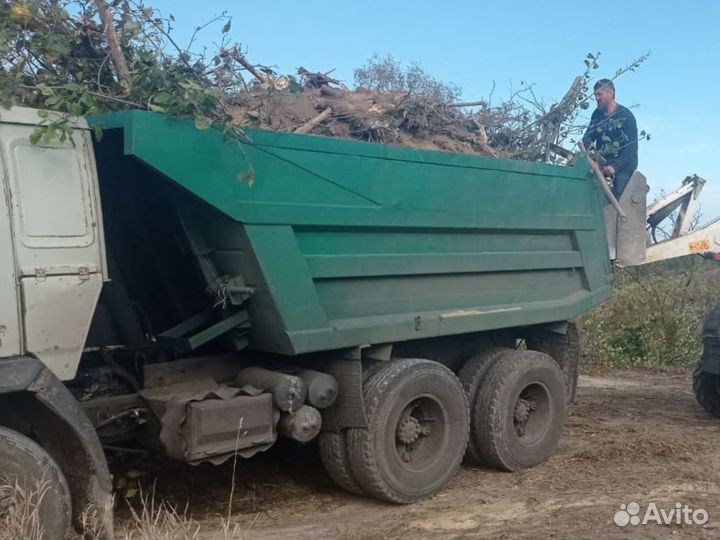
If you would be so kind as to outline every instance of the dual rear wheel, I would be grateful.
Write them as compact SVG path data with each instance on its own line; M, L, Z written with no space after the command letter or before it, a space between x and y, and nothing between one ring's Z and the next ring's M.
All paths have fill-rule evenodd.
M428 496L442 487L452 476L460 465L464 454L469 428L469 414L467 402L461 385L456 376L446 367L436 362L422 359L400 359L381 366L364 382L363 391L368 427L350 429L342 433L322 433L319 440L321 456L329 474L340 487L352 493L369 495L384 500L397 503L410 503Z
M340 487L352 493L367 495L395 503L410 503L428 496L444 486L456 471L465 456L468 460L511 471L527 468L546 460L555 448L561 433L566 407L566 388L565 375L556 361L546 354L537 351L489 348L468 360L457 376L445 366L433 361L421 359L399 359L374 367L364 380L363 391L368 427L351 429L337 433L323 433L319 438L320 454L330 476Z
M459 375L464 384L471 407L471 425L467 456L469 462L485 465L508 471L522 470L536 465L548 459L554 450L560 437L566 410L566 389L563 374L558 365L551 357L538 351L506 349L486 352L472 359L461 371Z

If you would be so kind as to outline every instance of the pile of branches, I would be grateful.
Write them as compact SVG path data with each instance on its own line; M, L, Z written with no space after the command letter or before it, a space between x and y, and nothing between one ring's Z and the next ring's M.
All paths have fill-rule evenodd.
M375 57L356 71L353 89L332 77L332 72L314 72L301 67L291 75L280 75L267 66L250 62L242 46L230 40L231 20L225 13L196 29L187 45L179 44L173 36L174 17L167 18L136 0L0 0L0 100L6 107L15 104L55 111L61 115L44 115L42 126L35 134L36 142L70 136L69 116L83 116L124 109L143 109L194 120L199 130L217 126L229 137L244 137L246 127L313 134L457 152L536 161L552 161L551 147L571 141L583 128L576 123L578 112L588 106L590 71L597 68L597 55L587 55L584 72L574 79L563 99L547 107L535 97L532 85L526 85L501 104L490 101L460 102L460 88L435 80L415 64L406 68L390 57ZM200 32L219 25L220 37L214 50L196 50L195 43ZM647 57L641 57L615 75L634 69Z
M470 102L457 102L453 92L420 92L396 87L382 90L359 85L352 90L324 73L314 73L301 68L297 71L301 89L284 84L284 78L251 88L246 92L233 97L232 113L235 123L279 131L289 131L402 145L419 148L532 160L545 160L550 145L569 135L569 130L561 131L581 102L586 101L587 78L580 76L576 78L566 96L549 110L533 114L513 99L494 107L486 101ZM369 64L369 70L379 71L374 59Z

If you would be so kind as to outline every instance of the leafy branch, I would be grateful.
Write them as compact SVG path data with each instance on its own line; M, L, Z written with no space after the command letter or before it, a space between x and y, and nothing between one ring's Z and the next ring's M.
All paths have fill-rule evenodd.
M58 137L64 140L71 136L72 126L69 117L91 115L130 108L162 112L172 116L192 118L199 130L218 124L226 135L241 135L240 129L233 124L228 105L230 95L248 86L243 75L249 71L240 45L229 40L230 18L224 13L197 27L188 46L181 48L172 36L173 17L164 20L155 10L133 0L117 0L111 4L104 0L2 0L0 4L0 103L6 107L16 104L60 113L41 117L36 141L48 141ZM216 24L220 25L221 43L213 53L192 51L192 47L198 33Z

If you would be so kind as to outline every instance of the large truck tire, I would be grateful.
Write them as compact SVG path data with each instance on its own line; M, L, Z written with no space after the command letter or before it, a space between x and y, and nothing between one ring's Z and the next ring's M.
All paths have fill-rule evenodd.
M556 361L563 373L566 389L566 400L568 404L574 403L577 389L579 373L580 345L578 329L576 323L568 322L567 332L563 334L537 329L533 330L526 338L527 349L545 353Z
M477 422L476 440L481 457L486 464L507 471L517 471L534 466L546 460L553 452L561 435L566 409L566 392L563 373L556 362L546 354L528 350L517 350L505 355L492 366L480 387L474 405Z
M321 460L327 473L337 486L350 493L358 495L366 495L356 480L349 461L347 442L347 432L343 430L338 432L322 432L318 438L318 444ZM379 361L370 361L363 364L362 379L364 384L376 372L385 366L387 362Z
M502 355L514 350L504 347L490 347L475 354L466 361L458 372L458 378L463 386L470 410L470 426L468 442L464 460L479 465L485 464L478 448L478 430L480 429L475 412L474 404L480 387L489 370Z
M72 515L70 491L66 479L58 465L46 451L31 439L15 431L0 426L0 462L2 466L0 482L6 495L13 496L11 492L16 487L23 491L22 496L37 512L38 524L42 531L35 531L39 538L51 540L68 537Z
M319 434L318 441L318 445L322 462L326 471L332 480L342 489L350 493L358 495L366 495L355 479L350 465L346 441L346 434L342 432L337 433L331 432L327 432Z
M720 375L710 373L703 371L703 364L701 360L693 372L693 389L697 400L706 411L717 417L720 417Z
M386 501L404 504L414 502L430 495L445 485L460 465L466 448L469 424L469 410L462 386L452 371L437 362L423 359L401 359L390 362L368 379L363 389L368 428L351 428L347 433L350 464L357 482L367 494Z

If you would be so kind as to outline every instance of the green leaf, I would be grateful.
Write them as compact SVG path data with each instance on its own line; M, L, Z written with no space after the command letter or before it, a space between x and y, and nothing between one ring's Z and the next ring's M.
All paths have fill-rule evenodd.
M222 28L222 33L224 34L229 32L231 28L231 20L230 18Z
M38 128L30 135L29 140L32 145L35 145L39 143L41 139L43 134L41 130Z
M153 112L163 113L166 109L163 107L159 105L153 104L155 103L150 103L148 106L149 110Z
M54 94L54 90L46 85L42 83L37 85L37 87L44 96L51 96Z
M129 20L123 24L123 32L125 32L129 34L134 33L141 29L140 28L140 27L135 21Z
M195 125L198 130L205 130L211 127L212 123L211 119L203 115L195 115Z
M172 98L173 96L170 94L166 92L160 92L153 98L153 102L156 104L160 105L164 105L168 103Z
M63 100L62 96L55 95L51 95L46 99L44 103L45 107L49 108L53 108L58 106Z
M93 108L95 106L95 102L93 98L89 94L85 93L81 96L80 101L80 103L89 109Z
M100 142L103 136L103 127L100 125L95 125L93 129L94 131L95 138L97 142Z

